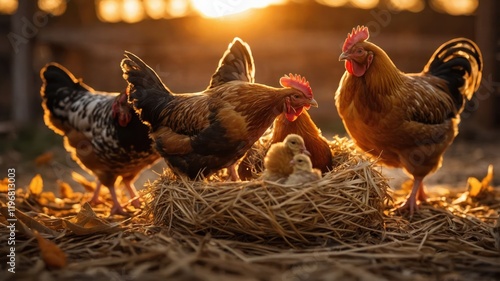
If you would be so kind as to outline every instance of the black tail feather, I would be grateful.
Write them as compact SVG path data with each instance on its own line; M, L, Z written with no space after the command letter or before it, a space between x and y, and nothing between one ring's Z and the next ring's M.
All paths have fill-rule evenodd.
M75 92L79 93L94 92L94 90L76 78L74 76L71 72L64 67L56 63L49 63L43 67L40 73L42 81L42 86L40 92L42 99L42 106L44 110L50 112L51 114L55 114L54 107L64 108L65 106L60 101L72 102L67 98ZM64 111L58 113L65 115Z
M74 75L64 67L56 63L49 63L43 67L40 73L42 81L42 85L40 90L40 94L42 98L42 106L44 110L44 120L47 126L59 134L64 135L65 133L65 122L68 118L69 111L67 110L71 104L81 96L94 91L93 89L74 77Z
M466 99L470 100L479 87L481 81L483 64L482 56L479 47L472 41L465 38L456 38L445 43L437 49L425 67L424 71L447 81L450 94L453 99L456 108L459 112L463 109Z
M160 109L164 107L160 106L169 102L174 98L171 91L165 86L154 70L145 63L137 56L132 53L125 51L125 57L121 62L121 66L123 73L123 77L129 84L127 93L129 94L129 101L133 102L134 107L140 112L141 119L153 125L158 119L161 113Z
M41 71L42 85L41 94L43 98L51 99L56 98L60 89L66 88L69 90L74 90L93 91L92 88L84 84L76 78L74 76L71 72L64 67L56 63L48 63Z

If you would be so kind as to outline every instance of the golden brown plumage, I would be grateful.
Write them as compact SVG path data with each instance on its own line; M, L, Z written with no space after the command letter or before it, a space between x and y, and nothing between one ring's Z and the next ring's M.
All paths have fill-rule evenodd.
M290 164L293 168L293 172L289 176L285 182L285 184L290 185L304 184L321 179L321 170L313 168L311 160L309 156L305 154L296 154L290 162Z
M301 136L294 134L290 134L285 138L283 142L275 143L271 145L264 159L264 171L262 177L264 180L275 181L283 181L293 172L293 168L290 163L295 155L305 153L309 153L306 149L303 138Z
M175 172L195 178L200 174L207 176L223 168L231 168L262 135L278 115L285 114L290 120L294 119L311 106L317 106L308 83L299 76L283 77L280 81L284 88L275 88L253 82L253 62L248 45L239 39L235 39L230 45L223 57L209 87L204 92L189 94L174 94L164 85L154 71L135 55L128 53L122 63L123 76L129 84L130 95L129 99L140 114L141 119L151 127L150 136L154 139L157 149Z
M367 27L357 27L346 39L339 60L345 60L346 71L342 78L335 96L337 109L349 134L360 148L375 157L385 165L404 168L414 179L413 189L402 209L408 209L412 215L417 206L417 200L425 200L426 197L422 182L425 176L439 168L442 161L442 155L458 133L459 114L464 108L465 99L470 99L480 84L482 67L482 58L479 49L473 41L463 38L457 38L443 44L433 55L421 73L405 74L400 71L381 48L367 40L369 36Z

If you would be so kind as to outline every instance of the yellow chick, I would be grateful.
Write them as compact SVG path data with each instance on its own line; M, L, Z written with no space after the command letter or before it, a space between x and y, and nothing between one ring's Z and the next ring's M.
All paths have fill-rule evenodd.
M317 169L313 169L312 163L310 157L304 154L296 154L290 162L290 164L293 168L293 172L288 178L285 182L285 184L290 185L302 184L314 181L321 179L321 171Z
M271 145L264 159L264 170L262 179L271 181L282 182L293 172L293 168L290 164L290 162L296 154L306 154L310 155L305 146L303 138L301 136L294 134L289 134L284 140L283 142L275 143Z

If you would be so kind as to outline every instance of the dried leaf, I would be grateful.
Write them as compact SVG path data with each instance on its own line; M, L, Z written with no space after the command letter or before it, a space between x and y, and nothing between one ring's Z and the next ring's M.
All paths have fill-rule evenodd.
M4 178L1 182L0 180L0 192L4 192L4 193L8 192L8 178Z
M67 258L65 253L54 243L44 238L35 230L34 234L38 242L39 247L41 252L42 259L43 259L47 266L54 268L64 268L67 264Z
M493 179L493 165L489 165L487 174L480 182L477 178L471 177L468 178L468 184L469 196L473 198L478 197L482 197L486 194L490 192L491 192L491 183Z
M491 163L488 167L488 171L486 176L485 176L481 182L483 188L486 189L490 186L494 176L493 170L493 166Z
M69 220L64 220L64 224L66 228L70 230L77 235L85 235L103 233L113 233L120 230L119 224L115 223L111 224L106 221L99 218L97 216L88 203L85 203L80 211L77 216Z
M71 174L74 181L80 184L84 187L86 191L91 192L92 192L95 190L96 186L96 184L87 180L86 178L78 173L74 172L71 173Z
M54 156L53 152L46 152L36 157L34 161L36 166L38 166L45 165L49 163L53 160Z
M43 180L40 174L38 174L34 176L29 185L29 193L36 196L41 194L43 190Z
M36 220L32 218L23 212L17 209L14 211L8 209L8 207L0 207L0 213L5 217L11 219L15 219L16 225L16 229L18 229L20 233L26 236L31 237L33 236L33 230L54 236L56 236L58 233Z
M469 192L469 196L474 197L478 195L481 192L482 186L481 182L476 178L474 177L469 177L467 181L468 188Z
M48 192L42 192L40 195L40 200L43 199L48 203L53 202L56 200L56 197L54 193L50 191L46 191Z
M73 190L69 184L61 180L57 180L57 184L58 184L61 196L61 198L65 199L66 198L70 199L74 197L74 193Z

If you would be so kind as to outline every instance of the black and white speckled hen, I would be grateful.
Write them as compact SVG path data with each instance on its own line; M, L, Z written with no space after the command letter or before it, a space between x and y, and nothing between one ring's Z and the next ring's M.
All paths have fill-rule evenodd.
M129 99L140 114L141 119L151 127L150 135L155 141L157 150L165 159L168 165L178 174L185 175L193 179L201 175L206 177L223 168L228 168L230 176L235 181L238 177L233 165L263 134L279 114L285 114L289 120L295 120L304 110L317 105L307 81L293 75L282 77L280 81L283 88L275 88L253 82L254 65L249 46L238 38L235 38L221 60L208 88L200 93L174 94L165 86L155 72L139 58L133 54L127 52L121 64L124 75L129 84Z
M109 188L113 203L111 214L127 214L118 201L114 187L116 180L120 175L132 199L132 205L136 207L141 206L134 184L136 177L142 170L155 162L160 157L153 148L151 140L148 135L148 127L142 123L130 104L128 103L126 94L98 92L74 77L67 69L55 63L49 63L41 71L41 76L43 83L41 90L42 104L45 124L56 133L63 136L66 150L70 152L73 159L83 168L97 177L98 181L91 203L100 203L98 197L101 185L105 185Z

